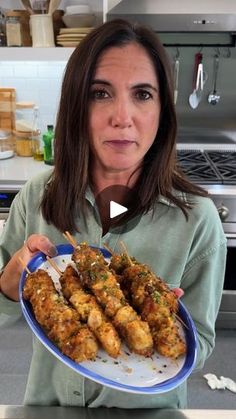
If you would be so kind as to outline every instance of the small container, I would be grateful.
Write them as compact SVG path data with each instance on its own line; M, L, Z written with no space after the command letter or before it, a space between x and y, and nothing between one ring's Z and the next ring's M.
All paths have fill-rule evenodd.
M29 12L26 10L18 10L7 9L4 13L6 18L9 17L18 17L20 22L21 28L22 46L24 47L28 46L32 46L32 39L31 39L29 23L30 17Z
M12 137L10 132L2 130L0 130L0 159L6 159L14 156L14 151L11 142L11 137Z
M25 102L21 101L23 102L16 102L16 108L15 123L16 131L25 132L32 132L34 129L34 112L35 104L32 102Z
M20 47L22 46L22 42L21 25L19 17L15 16L8 16L6 19L6 30L7 46L12 47Z
M32 39L32 46L35 47L55 47L53 25L52 15L46 14L32 14L34 15L30 15L30 23Z
M14 133L16 140L16 152L18 156L27 157L31 157L33 156L32 141L32 133L30 132L26 132L14 131Z
M53 143L54 139L54 129L53 125L48 125L47 128L47 132L43 134L44 150L44 160L45 164L52 165L54 165L54 147Z

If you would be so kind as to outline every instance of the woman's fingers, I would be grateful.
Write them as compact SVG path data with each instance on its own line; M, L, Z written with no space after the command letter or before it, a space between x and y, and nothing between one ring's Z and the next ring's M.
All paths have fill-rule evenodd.
M174 287L173 292L176 294L177 298L181 298L184 294L184 291L180 288L175 288Z
M57 250L55 246L46 236L37 234L32 234L34 235L29 236L27 240L25 241L24 245L31 255L33 255L37 252L40 251L50 257L53 257L57 255Z

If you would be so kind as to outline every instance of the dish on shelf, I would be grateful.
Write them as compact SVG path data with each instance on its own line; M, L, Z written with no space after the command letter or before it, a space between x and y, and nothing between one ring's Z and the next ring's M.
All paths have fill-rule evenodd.
M161 356L157 352L151 357L147 358L131 353L124 343L122 346L122 355L115 359L106 354L104 350L100 349L95 361L86 361L79 364L76 363L66 356L52 343L36 320L29 302L24 299L23 294L23 290L26 277L26 271L24 271L21 277L19 288L20 294L20 301L23 313L32 331L41 342L55 357L81 375L105 386L129 393L152 394L163 393L172 389L180 385L189 376L193 369L196 357L196 348L197 348L195 327L191 318L187 310L181 302L179 302L179 317L186 325L185 329L179 321L178 325L181 335L186 342L187 350L186 354L175 360ZM38 253L30 262L27 266L32 273L39 268L44 269L49 273L57 286L59 285L58 274L51 266L43 253ZM57 245L58 256L53 259L62 272L71 261L71 256L73 249L71 245ZM109 251L100 248L105 258L109 258Z
M90 9L89 5L85 4L80 4L82 5L71 5L66 7L66 14L70 15L75 14L89 14L91 13L91 9Z
M63 47L76 47L79 43L79 41L57 41L57 44Z
M66 28L62 28L64 29L61 29L59 34L56 39L58 45L59 45L67 47L73 46L71 47L76 47L81 40L88 35L86 34L92 29L88 28L69 28L69 30ZM82 30L85 29L84 31Z
M75 33L72 33L68 34L61 34L57 36L57 39L66 40L67 38L72 39L70 38L82 39L88 35L86 34Z
M81 27L79 28L61 28L60 30L60 34L75 33L82 33L80 34L84 33L86 34L88 33L93 29L95 28L93 27Z
M94 25L95 21L95 15L93 14L73 14L69 15L65 14L62 18L63 21L66 26L70 28L87 27L91 27Z

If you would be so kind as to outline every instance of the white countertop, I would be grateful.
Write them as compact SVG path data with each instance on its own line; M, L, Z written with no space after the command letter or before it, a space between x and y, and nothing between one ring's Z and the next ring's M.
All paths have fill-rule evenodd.
M37 161L30 157L23 157L15 156L8 159L0 160L0 187L4 185L15 185L20 187L29 179L35 175L45 170L49 170L48 169L53 166L46 165L43 161Z
M12 190L16 186L19 190L25 182L32 177L37 174L44 170L48 170L51 166L47 165L42 161L37 161L30 157L23 157L15 156L12 158L1 160L0 158L0 187L11 187ZM228 194L235 195L236 191L235 185L224 185L224 189L221 185L200 185L204 188L207 189L210 194L215 196L218 195L230 195Z

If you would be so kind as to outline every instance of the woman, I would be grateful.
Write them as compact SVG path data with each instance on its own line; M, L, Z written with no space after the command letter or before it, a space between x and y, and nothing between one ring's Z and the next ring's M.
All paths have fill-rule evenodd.
M117 19L93 30L75 50L68 62L63 83L56 128L55 157L55 169L36 177L28 182L15 199L1 241L1 265L4 269L0 280L2 312L13 311L17 308L19 279L22 269L17 257L21 256L26 264L39 249L50 256L56 255L54 244L63 243L62 232L69 229L78 241L85 241L101 247L105 242L118 253L120 239L125 242L131 255L146 263L173 288L180 288L184 290L183 302L189 309L198 331L198 350L196 368L201 368L214 347L214 325L218 310L223 285L226 243L217 211L205 191L189 182L176 165L176 118L173 100L171 69L164 49L153 32L144 27ZM104 387L80 376L55 359L38 341L34 339L34 350L25 397L25 404L54 404L96 407L101 406L131 408L147 407L172 408L186 408L186 382L170 392L159 395L141 395L129 394ZM118 197L121 204L126 202L127 190L133 192L127 213L113 225L100 200L94 199L115 185L123 186ZM115 191L113 201L118 198Z

